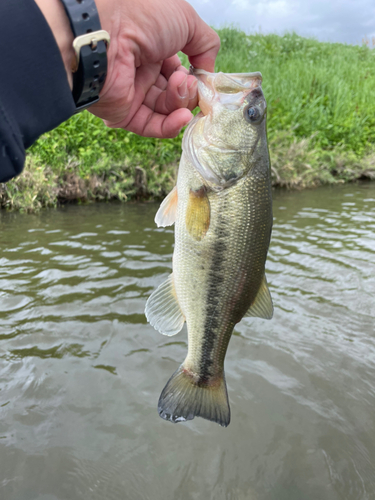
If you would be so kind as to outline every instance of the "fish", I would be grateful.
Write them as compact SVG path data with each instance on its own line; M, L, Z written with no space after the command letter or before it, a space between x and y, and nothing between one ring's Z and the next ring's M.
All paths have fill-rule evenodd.
M197 69L191 69L198 80L199 112L190 123L184 133L176 185L161 204L155 218L158 228L175 224L175 243L173 255L172 273L151 295L146 302L145 313L148 322L157 330L167 336L176 335L187 323L188 341L188 352L185 360L168 381L159 398L158 411L161 417L174 423L191 420L198 416L226 427L230 422L230 409L224 371L224 361L229 341L235 326L244 317L273 318L273 306L265 274L265 266L272 230L272 201L270 165L266 127L267 105L262 89L262 76L260 72L231 74L221 72L211 73Z

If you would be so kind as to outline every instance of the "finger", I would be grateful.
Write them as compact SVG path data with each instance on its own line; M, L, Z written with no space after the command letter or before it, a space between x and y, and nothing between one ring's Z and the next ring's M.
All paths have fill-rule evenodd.
M143 104L152 110L162 114L168 114L177 109L188 106L189 100L189 91L187 87L187 75L181 72L175 72L167 83L164 92L161 88L157 87L157 82L150 88L145 97Z
M216 32L207 25L198 15L191 5L189 3L186 8L190 10L187 16L187 20L189 24L189 42L180 50L189 56L189 60L193 67L203 69L210 72L214 71L215 62L216 56L220 48L220 39Z
M136 69L134 81L134 87L139 97L143 96L142 101L143 103L144 98L151 87L157 83L162 86L164 85L160 76L161 63L151 63L146 65L143 65Z
M196 107L198 106L198 82L196 78L194 77L188 77L188 84L189 98L188 109L192 111Z
M162 114L168 114L177 109L185 107L192 110L197 106L197 81L195 77L178 71L173 74L170 79L164 92L161 89L157 87L157 83L148 91L143 104L152 110Z
M185 73L178 71L173 73L168 82L166 90L159 95L155 103L155 107L154 108L156 112L164 114L169 114L175 110L180 108L184 108L188 107L189 101L188 77Z
M166 138L172 138L177 136L183 127L189 123L193 116L189 110L185 109L176 110L168 115L164 115L152 112L150 109L145 106L141 106L137 113L126 127L126 129L137 134L145 137Z
M160 96L165 93L164 91L155 85L153 85L147 93L143 102L144 105L153 111L155 110L156 106L157 103Z
M177 54L164 60L163 63L161 70L161 74L168 80L172 74L176 71L181 71L185 73L185 74L189 74L189 70L183 66L182 65L180 60Z
M157 79L155 83L155 86L160 89L163 90L167 89L168 81L162 74L160 74Z

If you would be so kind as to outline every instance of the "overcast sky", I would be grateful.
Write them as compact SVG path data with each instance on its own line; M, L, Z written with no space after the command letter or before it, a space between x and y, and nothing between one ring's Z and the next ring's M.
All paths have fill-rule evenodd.
M226 24L233 24L250 34L260 29L264 33L275 33L282 34L286 31L294 31L303 36L311 36L323 41L332 41L359 44L366 35L370 41L375 37L375 0L188 0L207 23L216 27L220 27Z

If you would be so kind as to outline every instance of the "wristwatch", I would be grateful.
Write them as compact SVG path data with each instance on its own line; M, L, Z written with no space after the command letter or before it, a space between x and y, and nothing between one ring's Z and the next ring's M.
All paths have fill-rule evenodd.
M75 38L73 44L76 58L72 66L73 76L73 87L72 92L76 107L76 113L90 106L99 100L99 94L103 87L107 73L107 51L110 41L110 35L104 30L102 30L98 13L94 0L61 0L69 20Z

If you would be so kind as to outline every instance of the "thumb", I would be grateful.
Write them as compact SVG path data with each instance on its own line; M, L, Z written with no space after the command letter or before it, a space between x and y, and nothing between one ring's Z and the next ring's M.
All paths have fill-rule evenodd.
M187 4L187 13L186 17L189 29L188 42L181 50L187 55L192 66L201 69L211 72L214 72L215 60L220 47L220 39L217 33L204 22L190 4Z

